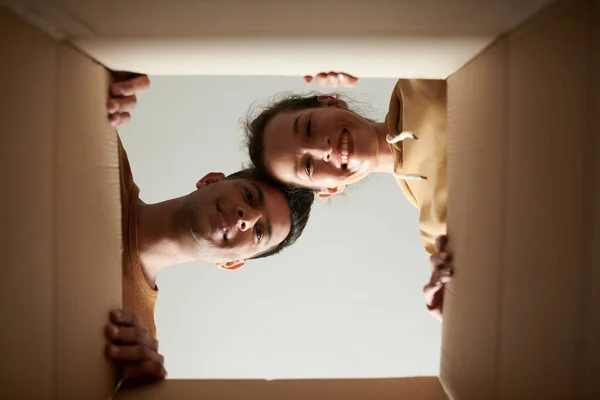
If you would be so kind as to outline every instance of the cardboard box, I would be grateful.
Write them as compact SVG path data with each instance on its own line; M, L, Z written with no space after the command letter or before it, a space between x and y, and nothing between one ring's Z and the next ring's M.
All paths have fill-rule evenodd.
M533 1L472 1L388 2L323 0L317 4L321 12L303 13L306 2L235 1L168 2L150 1L49 1L8 1L9 8L0 10L0 46L3 96L1 147L3 191L0 210L2 225L2 318L0 393L6 399L107 399L115 386L110 364L104 360L102 329L109 309L120 304L120 216L115 132L105 122L107 74L93 59L109 67L153 73L287 74L299 76L324 69L345 70L364 77L381 76L447 78L449 90L449 232L456 263L455 281L447 290L440 376L390 379L338 380L169 380L135 390L120 390L117 399L431 399L600 399L600 382L594 377L600 369L600 262L594 251L600 247L600 4L593 0ZM336 24L336 37L324 34L331 14L343 16L345 24ZM329 45L349 47L332 57Z
M4 399L73 399L108 398L115 385L111 367L103 355L103 325L107 322L108 310L121 305L121 235L119 177L116 134L106 121L105 106L107 95L108 75L105 69L71 47L53 40L10 14L4 9L0 9L0 85L4 90L1 115L0 157L2 161L1 178L5 185L2 191L0 210L2 225L2 256L1 297L2 323L0 391Z

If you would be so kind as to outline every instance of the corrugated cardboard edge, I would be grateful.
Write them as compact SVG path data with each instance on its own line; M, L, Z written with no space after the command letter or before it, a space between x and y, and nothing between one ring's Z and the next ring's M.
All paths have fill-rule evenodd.
M171 399L184 400L207 399L231 400L248 399L277 400L382 400L395 400L399 399L416 400L448 400L442 388L437 377L413 377L411 378L377 379L310 379L265 381L255 380L169 380L150 386L141 387L136 390L123 389L114 400L148 400Z
M106 70L68 45L61 45L59 55L57 106L57 124L55 132L55 205L54 209L55 227L55 335L57 398L108 398L115 384L112 366L104 356L104 330L110 308L120 308L122 301L122 242L118 151L116 131L108 124L106 116L106 103L108 92L108 74Z
M440 378L449 396L454 399L490 399L494 388L499 336L496 328L501 325L500 297L503 290L504 248L506 206L501 199L507 188L507 175L505 166L507 161L506 118L508 103L507 42L501 40L448 80L448 184L450 189L448 200L448 232L455 265L455 279L447 288L445 296Z

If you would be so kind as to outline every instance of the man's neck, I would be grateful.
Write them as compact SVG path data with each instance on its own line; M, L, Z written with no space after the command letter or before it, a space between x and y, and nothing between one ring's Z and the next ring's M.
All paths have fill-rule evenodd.
M185 233L181 232L182 226L178 220L181 216L177 213L180 209L181 197L154 204L139 203L137 213L137 233L139 257L145 277L150 286L154 288L157 274L168 266L185 262L194 261L194 256L181 244L185 237Z

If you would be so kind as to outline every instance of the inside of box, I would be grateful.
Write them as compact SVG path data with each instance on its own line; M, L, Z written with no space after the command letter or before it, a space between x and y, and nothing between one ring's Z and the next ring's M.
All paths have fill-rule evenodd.
M502 157L507 164L495 177L508 189L498 194L502 199L492 198L504 213L487 213L483 203L455 203L455 225L463 262L473 267L452 293L451 310L466 307L444 326L445 340L454 344L445 349L447 364L441 366L446 390L455 398L516 398L539 393L593 398L599 391L592 374L598 369L598 315L591 306L597 296L598 271L593 250L598 242L598 156L598 139L590 133L599 126L592 116L598 105L598 59L583 58L588 45L599 55L597 29L593 36L584 21L599 17L597 6L592 14L568 7L553 9L552 13L509 38L453 78L457 89L454 127L463 133L491 135L496 129L509 135L509 141L499 143L500 155L487 146L482 152L480 140L457 142L451 150L456 160L470 159L474 164L462 164L454 178L454 186L469 189L469 181L488 182L485 175L489 164L485 155ZM59 146L53 146L55 127L64 127L64 132L85 131L96 132L101 123L93 119L98 113L88 115L92 125L71 124L72 109L82 105L67 101L73 90L95 92L101 86L56 88L64 83L53 78L58 77L67 81L83 68L93 68L76 55L46 41L40 46L36 34L26 33L23 38L38 43L32 58L31 46L7 47L14 52L4 78L21 73L37 77L39 85L24 87L7 78L3 82L14 100L3 112L9 129L29 134L11 138L2 149L37 149L24 158L1 154L23 168L18 175L6 173L3 179L18 188L23 179L44 182L41 192L19 191L3 199L27 225L12 224L15 251L6 253L11 276L3 281L5 292L21 299L22 308L46 319L29 318L31 314L15 312L9 315L26 325L48 333L45 341L29 340L28 355L45 355L28 382L22 376L27 365L11 369L7 385L19 384L16 390L44 394L46 389L62 394L84 394L89 387L106 388L109 374L100 357L87 357L100 347L101 337L89 332L93 340L83 343L74 335L61 336L65 327L85 321L89 310L79 304L98 308L98 315L113 304L115 298L98 300L97 292L111 288L93 286L94 281L107 282L104 276L75 275L89 284L90 293L79 292L65 277L86 261L70 258L70 247L59 238L80 233L70 220L54 220L47 215L68 215L72 207L83 220L90 215L73 203L61 203L53 190L64 188L65 180L39 179L39 172L73 171L73 164L88 159ZM397 398L399 392L410 398L436 399L445 396L436 378L430 378L422 388L409 379L385 381L322 381L306 381L261 382L257 381L207 381L198 386L195 381L173 381L126 394L122 398L169 398L169 394L189 399L206 389L205 394L224 393L231 399L248 392L271 394L274 398L300 396L344 398L378 393L381 398ZM478 285L490 253L502 256L504 269L487 281L491 301L469 309L467 300L485 291ZM469 231L460 217L476 215L494 217L491 223L500 225L505 235L487 248L472 245L488 235L489 219ZM551 151L564 156L567 162L556 175L549 176L547 169L557 167L554 159L541 151L535 139L552 136ZM1 345L7 360L23 359L10 344L21 343L21 331L8 327L11 340ZM21 251L32 230L46 247L39 253ZM19 284L30 274L49 264L46 277L35 286ZM101 377L98 382L76 377L82 364L100 366L91 376ZM32 109L30 98L38 99L36 114L45 118L13 118L25 109ZM104 244L112 229L109 222L101 232L85 232ZM34 196L52 198L47 209L35 208ZM104 256L117 253L114 249L98 253L98 271L107 260ZM483 335L473 324L482 318L491 335ZM17 204L28 204L41 213L37 216L20 210ZM62 357L56 349L78 349L76 356ZM557 213L565 235L553 235ZM557 105L552 94L563 90L564 107ZM47 146L31 146L32 141L40 141L39 132L44 133ZM538 202L532 188L538 188L548 199ZM48 147L63 150L57 157L42 151ZM475 107L482 112L473 119L463 117ZM92 81L104 85L99 71L94 69ZM496 100L508 119L498 120ZM101 107L96 98L85 103L89 108ZM532 330L529 321L537 322L544 332ZM51 70L35 67L57 65L56 76ZM29 169L26 161L36 160L36 170ZM547 249L564 249L558 258ZM568 194L575 193L578 206L574 207ZM42 302L26 301L36 295L43 296ZM114 200L108 192L103 194L107 204ZM61 285L60 297L56 293L55 282ZM87 329L102 325L96 319ZM567 4L581 6L584 2L563 2ZM567 186L557 190L557 180ZM558 123L547 123L550 114ZM101 160L102 166L110 165L111 160ZM574 133L565 141L564 132ZM86 140L79 144L89 150ZM549 292L563 295L548 297Z

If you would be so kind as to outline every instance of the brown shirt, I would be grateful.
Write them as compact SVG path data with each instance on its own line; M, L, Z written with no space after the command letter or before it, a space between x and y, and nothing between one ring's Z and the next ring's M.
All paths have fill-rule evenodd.
M436 80L400 79L397 84L391 98L389 112L386 119L389 140L404 132L412 132L419 140L406 140L389 145L395 160L395 174L399 177L397 180L405 196L419 211L420 236L427 252L430 256L434 253L436 237L446 233L446 209L448 190L446 175L447 126L446 85L445 80ZM403 175L416 175L424 178L415 180L399 178Z
M137 238L137 207L139 200L139 188L135 185L127 155L119 138L118 142L119 150L122 217L123 257L123 308L136 314L156 339L156 330L154 320L154 310L158 289L150 287L143 273L142 266L140 262Z

